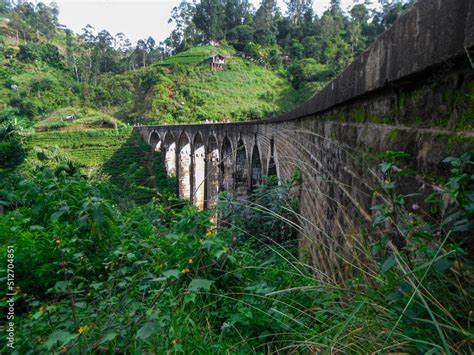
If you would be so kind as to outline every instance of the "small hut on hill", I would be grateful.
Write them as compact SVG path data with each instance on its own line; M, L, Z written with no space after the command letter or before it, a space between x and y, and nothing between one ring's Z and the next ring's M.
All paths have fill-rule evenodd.
M204 61L206 63L210 66L211 70L221 70L225 69L226 59L225 57L219 54L216 54L211 56Z

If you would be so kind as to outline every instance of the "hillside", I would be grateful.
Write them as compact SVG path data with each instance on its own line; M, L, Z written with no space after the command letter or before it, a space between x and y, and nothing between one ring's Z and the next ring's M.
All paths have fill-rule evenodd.
M96 105L102 105L109 112L125 121L143 123L202 122L208 120L220 121L231 120L260 119L275 113L289 110L298 103L297 93L282 73L256 64L244 59L233 56L231 49L208 46L201 46L186 51L145 68L117 75L103 75L99 80L98 88L110 93L110 100L101 96ZM212 71L203 61L214 53L223 53L227 55L225 71Z
M298 95L282 71L258 65L248 60L232 56L235 51L227 47L200 46L134 70L100 73L86 80L77 80L74 70L67 66L65 35L60 33L56 34L53 41L17 42L6 34L11 32L4 31L1 38L0 56L0 120L12 122L22 127L28 127L44 120L49 121L56 112L67 108L71 114L85 107L110 115L124 122L147 124L182 122L216 121L258 119L293 108L298 103ZM212 71L203 61L214 53L224 53L227 57L226 69L222 71Z

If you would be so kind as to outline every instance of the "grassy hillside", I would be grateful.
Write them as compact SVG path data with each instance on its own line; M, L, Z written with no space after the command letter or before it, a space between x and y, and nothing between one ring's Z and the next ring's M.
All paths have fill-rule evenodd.
M157 64L163 65L184 64L199 64L210 56L210 55L219 54L226 56L232 55L235 51L229 48L218 48L211 46L197 46L173 56L169 57L162 61Z
M28 50L11 49L12 55L4 54L0 60L0 121L6 120L20 122L22 126L48 122L55 111L69 109L77 111L85 107L97 110L106 115L114 117L124 122L147 124L195 122L259 119L292 109L298 102L299 97L297 92L281 71L276 71L232 55L233 51L226 48L207 46L196 47L146 67L121 73L107 73L99 75L93 83L78 82L71 71L65 68L60 58L55 62L43 60L43 56L47 57L57 53L45 44L29 45ZM215 53L226 54L226 68L222 71L213 71L202 61ZM24 59L20 53L26 56L36 54L39 59ZM65 50L58 46L60 54Z
M109 97L101 95L96 103L124 121L146 123L200 122L208 120L216 121L258 119L293 108L298 102L298 94L282 73L256 64L248 60L232 56L230 50L208 46L204 46L191 49L146 68L118 75L103 75L98 83L102 91L112 93ZM202 61L216 52L227 55L225 71L213 71Z

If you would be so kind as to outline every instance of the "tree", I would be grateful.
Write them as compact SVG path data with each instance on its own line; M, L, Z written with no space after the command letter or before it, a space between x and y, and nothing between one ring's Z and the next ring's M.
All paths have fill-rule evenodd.
M233 28L227 35L227 39L237 50L242 51L244 50L246 45L253 40L254 35L252 27L247 25L241 25Z
M216 41L222 39L224 35L224 24L225 10L223 2L220 0L202 0L196 7L196 11L193 20L197 30L201 33L202 39L203 42L208 43L211 41Z
M288 16L289 16L291 20L294 25L299 25L303 20L305 13L312 13L313 0L285 0L287 7Z
M225 3L224 31L224 36L227 37L227 34L233 29L238 26L243 25L243 24L250 12L249 10L250 8L248 0L226 0Z
M173 8L170 19L169 18L168 23L175 22L175 29L171 33L169 38L172 44L171 46L179 50L183 50L187 49L194 43L196 35L196 27L193 20L196 12L196 7L194 4L187 1L182 1L179 6Z
M263 0L260 6L255 15L253 23L254 23L254 28L257 33L258 30L258 35L256 39L257 42L264 45L275 43L276 39L276 33L277 31L274 20L277 9L276 2L275 0Z
M379 0L379 2L382 6L382 10L376 14L375 19L381 25L384 30L388 29L394 22L412 6L415 0Z

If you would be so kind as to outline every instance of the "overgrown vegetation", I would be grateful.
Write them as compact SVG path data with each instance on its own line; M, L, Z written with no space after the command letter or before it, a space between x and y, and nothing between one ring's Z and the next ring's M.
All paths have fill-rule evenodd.
M226 223L216 229L210 222L212 211L198 212L192 207L167 199L139 205L129 204L129 189L119 190L108 182L80 174L80 166L54 152L38 150L39 163L3 171L0 199L6 211L0 217L1 265L6 265L6 245L15 247L17 348L20 353L29 351L82 353L93 352L280 352L284 351L311 352L470 352L473 336L471 325L473 264L467 252L474 208L474 183L472 175L472 157L468 154L444 161L451 166L451 178L425 201L411 202L417 195L399 195L397 181L415 172L396 169L396 163L403 153L387 152L380 166L384 179L378 193L381 198L372 226L367 231L367 255L361 255L366 266L344 285L328 283L298 258L296 239L290 237L298 228L298 209L295 203L301 177L297 170L288 184L275 184L274 178L267 178L247 202L234 200L230 195L223 195L217 209Z

